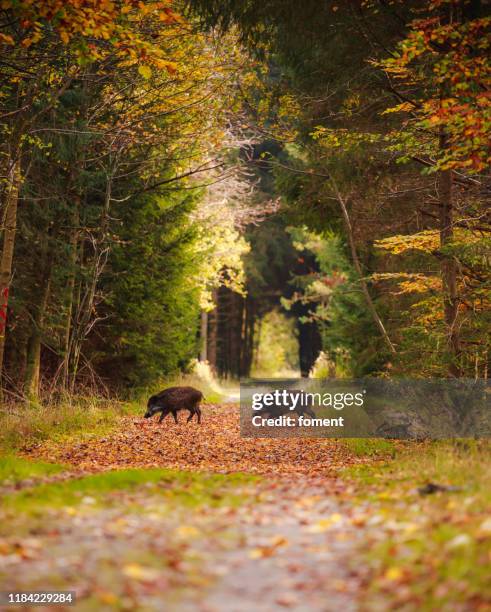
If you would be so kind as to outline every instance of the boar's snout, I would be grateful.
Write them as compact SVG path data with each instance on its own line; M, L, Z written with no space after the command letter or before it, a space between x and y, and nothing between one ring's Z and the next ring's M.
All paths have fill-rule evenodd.
M144 418L149 418L153 416L157 411L156 407L153 405L149 405L151 406L147 406L147 409L145 413Z

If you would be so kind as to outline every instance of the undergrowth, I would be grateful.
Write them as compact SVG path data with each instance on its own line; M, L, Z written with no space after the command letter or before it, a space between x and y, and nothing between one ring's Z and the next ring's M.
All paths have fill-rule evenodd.
M364 605L366 610L378 610L383 603L391 608L431 610L442 609L485 609L486 603L491 601L491 591L489 581L489 564L491 557L491 443L487 440L430 441L422 443L407 443L398 449L396 458L345 469L344 474L354 485L359 505L371 508L369 521L377 520L379 535L373 540L366 541L365 553L368 572L367 589ZM443 489L433 493L429 484L439 486Z

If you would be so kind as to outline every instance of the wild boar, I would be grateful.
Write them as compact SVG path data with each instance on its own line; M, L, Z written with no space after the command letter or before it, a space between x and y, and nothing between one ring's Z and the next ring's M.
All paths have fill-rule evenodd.
M144 417L149 418L161 411L159 423L171 412L176 423L178 423L177 413L181 410L188 410L190 414L187 419L188 423L196 413L198 422L201 423L201 411L199 405L204 398L202 393L198 390L192 387L186 386L179 386L175 387L171 387L157 394L150 397L147 404L147 410Z

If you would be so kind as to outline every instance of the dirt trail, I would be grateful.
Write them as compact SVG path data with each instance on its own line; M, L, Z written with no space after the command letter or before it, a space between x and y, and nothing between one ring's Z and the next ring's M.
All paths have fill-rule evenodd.
M170 512L155 489L142 487L135 491L117 491L106 508L96 507L90 498L83 498L80 507L55 511L48 522L23 539L4 539L0 545L11 549L0 558L0 575L9 588L55 588L74 589L80 597L76 609L231 612L291 610L295 612L358 610L357 594L362 576L354 565L357 544L367 527L356 527L356 508L345 498L346 486L337 476L339 468L356 462L343 445L331 440L249 440L240 438L237 406L208 406L203 426L146 421L138 418L124 418L120 429L103 439L92 439L69 446L51 443L25 450L28 455L70 464L75 469L94 472L113 468L162 467L211 472L245 472L263 475L257 482L244 484L242 505L189 510L183 508Z
M345 515L341 505L327 492L324 484L296 480L289 483L284 482L271 491L264 502L238 517L237 527L242 536L242 546L224 552L215 559L218 576L213 586L202 594L198 604L185 602L181 610L197 610L201 612L248 612L253 609L262 612L286 609L296 612L319 611L354 611L358 609L358 590L362 576L356 572L353 564L354 550L361 532L351 524L351 510Z

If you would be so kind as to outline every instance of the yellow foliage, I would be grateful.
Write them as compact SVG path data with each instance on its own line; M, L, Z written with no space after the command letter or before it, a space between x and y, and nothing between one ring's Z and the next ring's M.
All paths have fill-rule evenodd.
M436 230L425 230L416 234L408 235L396 235L380 240L375 241L375 246L392 254L400 254L412 249L428 252L432 252L438 248L440 243L440 233Z
M437 230L425 230L415 234L407 235L397 235L375 241L375 247L392 254L397 255L410 250L416 250L423 251L430 254L440 248L440 232ZM459 242L470 244L480 241L480 237L469 230L459 228L454 230L454 242Z
M422 273L412 273L398 272L396 273L374 273L371 277L375 282L380 281L388 281L393 280L397 282L400 290L393 295L399 295L409 293L423 293L429 291L442 291L442 282L439 276L420 274Z

